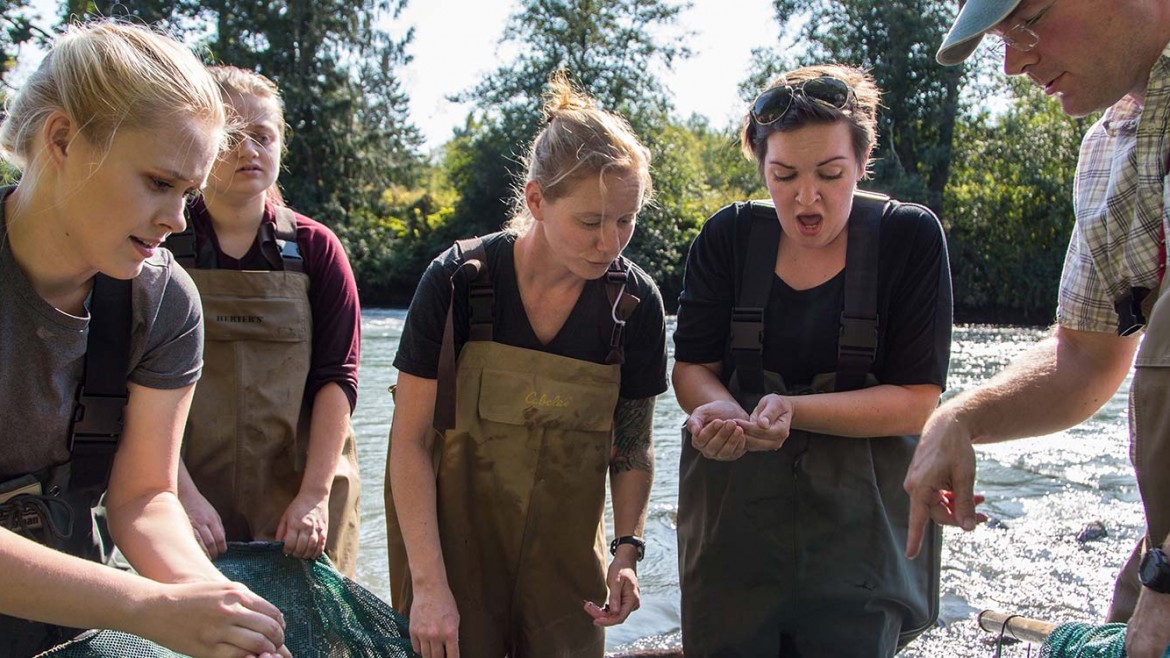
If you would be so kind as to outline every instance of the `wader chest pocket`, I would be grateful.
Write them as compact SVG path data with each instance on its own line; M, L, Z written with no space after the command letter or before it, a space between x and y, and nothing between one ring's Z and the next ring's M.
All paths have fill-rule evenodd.
M481 388L478 403L479 416L483 419L504 424L522 426L540 426L544 428L593 432L607 432L612 428L614 411L617 401L617 388L607 384L584 384L531 372L505 371L485 368L482 372Z
M207 341L236 341L299 342L307 339L305 328L309 325L303 311L304 305L290 304L286 299L257 298L241 299L237 297L227 299L205 294L203 298L204 306L205 336Z

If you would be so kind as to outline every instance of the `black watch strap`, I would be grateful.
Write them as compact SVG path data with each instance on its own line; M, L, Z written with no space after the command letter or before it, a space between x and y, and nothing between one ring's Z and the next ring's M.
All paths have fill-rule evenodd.
M1170 594L1170 559L1161 548L1155 547L1148 550L1142 558L1139 569L1139 577L1143 585L1150 590L1164 594Z
M635 536L622 536L614 539L610 544L610 549L611 555L615 555L619 545L627 544L635 546L637 550L637 560L640 561L644 558L645 550L645 543L642 538Z

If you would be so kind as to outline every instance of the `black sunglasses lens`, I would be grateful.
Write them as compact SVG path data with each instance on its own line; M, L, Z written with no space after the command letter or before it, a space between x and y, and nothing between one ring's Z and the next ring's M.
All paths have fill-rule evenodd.
M805 96L838 109L842 109L846 107L850 99L851 89L846 83L838 79L830 77L822 77L806 81L801 88Z
M792 98L792 88L785 85L767 90L760 95L753 104L751 112L752 117L761 125L768 125L780 119L788 109Z

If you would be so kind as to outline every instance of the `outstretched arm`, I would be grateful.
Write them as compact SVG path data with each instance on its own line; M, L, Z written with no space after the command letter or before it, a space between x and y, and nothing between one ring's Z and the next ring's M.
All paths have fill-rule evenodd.
M977 522L973 497L975 462L973 445L1047 434L1073 426L1091 416L1114 394L1131 366L1138 339L1108 333L1079 331L1057 326L1053 334L984 385L954 397L932 414L926 424L903 486L912 498L907 551L909 558L917 555L927 520L973 529Z
M2 613L45 622L83 628L109 628L139 635L184 654L214 656L238 656L241 650L250 656L285 656L282 613L240 584L229 582L204 556L195 539L176 495L179 442L194 386L173 390L150 389L131 383L123 434L114 463L106 499L111 531L122 551L142 576L115 570L49 549L0 528L0 569L6 574L7 586L0 589L0 609Z

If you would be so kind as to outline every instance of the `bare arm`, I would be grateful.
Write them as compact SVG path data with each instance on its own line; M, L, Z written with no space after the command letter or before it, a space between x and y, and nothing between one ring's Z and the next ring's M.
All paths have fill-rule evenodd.
M332 486L341 458L349 428L350 407L348 397L337 382L328 382L319 389L313 399L305 470L298 493L282 516L276 532L277 538L285 542L285 551L299 558L314 559L321 555L325 548L329 524L329 500Z
M1088 418L1114 394L1131 366L1138 339L1097 332L1085 332L1057 327L1051 335L984 385L954 397L929 417L903 486L911 496L911 513L907 555L916 556L927 520L973 529L977 522L973 497L975 459L972 445L1046 434L1068 428ZM944 497L953 495L953 500L944 503Z
M652 429L655 397L637 399L619 398L614 415L614 444L609 467L614 519L614 535L618 537L631 535L639 537L643 535L654 468ZM589 601L584 608L598 626L610 626L623 623L633 611L640 607L640 590L637 577L638 552L633 545L625 544L618 547L607 572L608 599L605 608L599 608Z
M144 577L112 569L55 551L0 529L0 569L5 573L6 586L0 589L0 612L34 620L84 628L111 628L143 636L182 653L211 656L239 655L240 648L250 655L288 655L283 646L283 618L277 609L241 585L229 582L208 562L195 541L176 495L177 463L182 428L194 386L176 390L154 390L129 383L130 395L125 414L125 427L112 470L107 502L111 530L127 558Z
M919 434L927 418L936 407L941 393L941 388L932 384L902 385L880 385L859 390L788 397L792 410L791 428L846 437L866 437Z
M1042 435L1069 428L1088 418L1113 396L1129 371L1139 341L1136 336L1120 336L1110 333L1077 331L1057 326L1051 336L1019 358L985 385L956 396L940 409L936 416L947 416L964 425L974 443L986 443Z
M409 561L414 599L409 613L411 638L415 650L425 658L458 657L459 613L448 583L439 534L433 448L432 423L438 382L399 372L386 473Z

